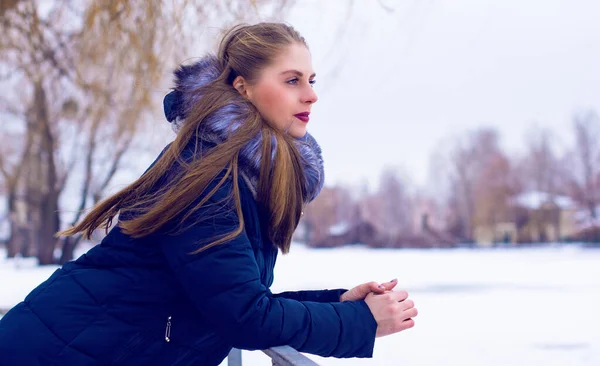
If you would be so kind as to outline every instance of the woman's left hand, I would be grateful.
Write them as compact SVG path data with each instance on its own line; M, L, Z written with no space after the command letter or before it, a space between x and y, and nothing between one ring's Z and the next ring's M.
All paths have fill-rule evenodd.
M347 291L340 296L340 302L349 301L362 300L370 293L381 294L387 291L391 291L398 283L397 279L384 283L380 284L374 281L362 284L355 287Z

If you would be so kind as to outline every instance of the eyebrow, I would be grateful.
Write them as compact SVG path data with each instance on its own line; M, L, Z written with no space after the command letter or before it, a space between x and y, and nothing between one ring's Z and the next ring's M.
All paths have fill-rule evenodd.
M292 73L298 76L299 77L303 77L304 74L301 72L297 70L288 70L281 73L282 75L288 73ZM310 78L314 78L316 75L316 73L313 73L310 77Z

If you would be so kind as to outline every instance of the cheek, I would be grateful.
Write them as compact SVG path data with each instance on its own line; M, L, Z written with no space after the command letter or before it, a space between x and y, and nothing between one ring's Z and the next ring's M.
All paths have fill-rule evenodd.
M293 99L289 90L286 90L286 88L273 85L266 85L258 91L256 98L256 105L259 111L267 121L280 128L286 128L290 121L293 114Z

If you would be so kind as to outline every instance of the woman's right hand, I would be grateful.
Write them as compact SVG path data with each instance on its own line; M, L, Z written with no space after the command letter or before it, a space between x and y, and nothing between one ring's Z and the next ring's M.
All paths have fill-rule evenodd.
M364 299L367 304L377 323L376 337L381 337L396 333L414 327L414 322L413 317L417 316L418 312L414 306L414 302L408 298L408 293L405 291L389 291L383 294L377 294L371 293Z

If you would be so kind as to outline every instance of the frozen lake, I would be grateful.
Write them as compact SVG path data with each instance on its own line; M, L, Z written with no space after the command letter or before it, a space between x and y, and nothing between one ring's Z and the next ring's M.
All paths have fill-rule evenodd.
M431 365L492 366L543 365L547 366L600 365L600 250L559 247L537 249L475 250L374 250L358 247L330 250L311 250L296 244L289 255L279 257L273 291L343 287L350 287L369 280L384 281L399 278L398 288L407 289L420 312L414 328L398 334L377 340L373 359L326 359L308 355L322 365L395 365L404 366ZM0 259L0 307L9 307L24 297L29 290L48 276L55 268L31 268L30 261L23 261L17 269L15 263ZM268 358L261 353L243 351L244 365L270 365Z

